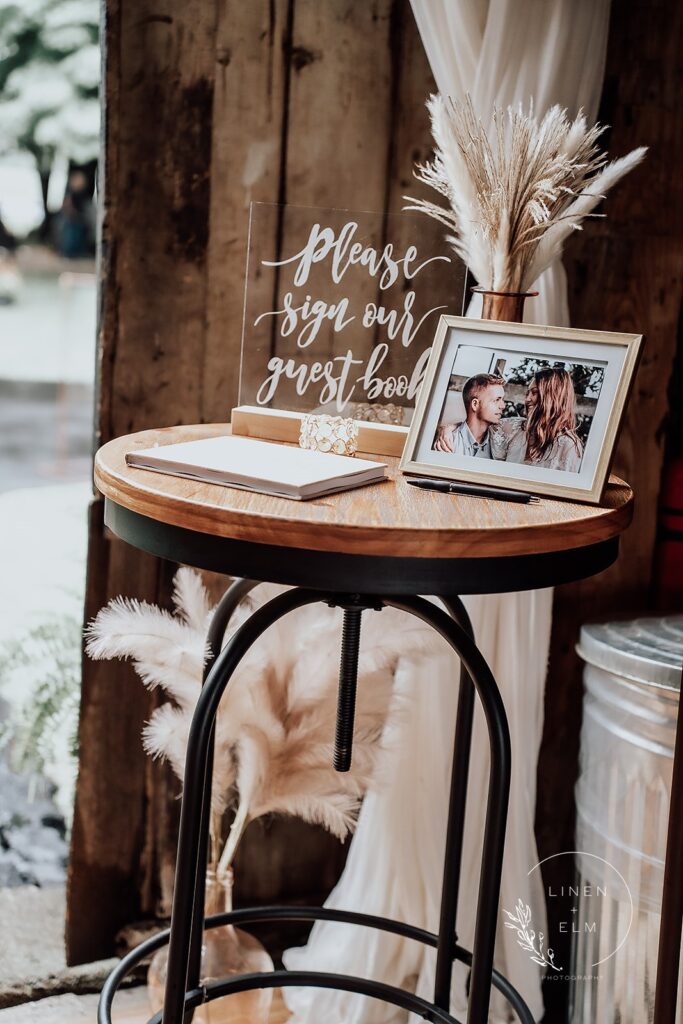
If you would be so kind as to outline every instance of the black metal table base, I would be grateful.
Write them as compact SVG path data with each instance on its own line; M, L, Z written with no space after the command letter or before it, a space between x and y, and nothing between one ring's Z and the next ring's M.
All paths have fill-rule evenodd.
M280 971L263 974L250 974L202 985L188 991L185 996L185 1010L191 1010L205 1002L233 993L261 987L309 987L328 988L357 993L381 1000L418 1014L427 1020L460 1024L450 1013L407 991L382 983L347 975L307 971ZM369 927L396 934L436 948L439 936L423 929L381 917L353 912L314 907L266 906L213 915L205 919L205 928L209 929L230 923L239 926L247 924L280 921L310 921L323 920ZM108 978L102 991L97 1022L110 1021L114 997L122 981L138 964L168 942L171 930L166 930L142 943L122 960ZM504 996L523 1024L534 1024L534 1018L516 989L497 970L492 971L492 985ZM472 953L455 943L453 960L471 966ZM161 1010L148 1020L148 1024L161 1024L162 1015Z
M214 614L208 639L210 656L188 738L171 926L169 931L142 944L121 962L105 983L98 1011L98 1024L111 1024L111 1005L116 990L125 974L145 956L168 941L169 951L164 1011L151 1019L150 1024L189 1024L195 1007L203 1002L249 988L293 985L334 988L384 1000L433 1021L452 1022L450 999L453 964L457 959L471 966L466 1024L486 1024L492 984L502 992L523 1024L533 1024L533 1016L517 991L492 969L510 784L510 740L506 715L497 684L474 641L466 610L458 598L443 599L448 612L421 597L290 589L258 608L222 646L229 620L237 604L257 583L240 579L229 588ZM347 770L352 753L352 732L358 644L363 609L391 606L416 616L436 630L459 655L461 667L446 835L439 931L436 935L397 921L349 912L335 912L320 908L266 908L236 911L204 920L205 874L208 846L214 726L220 700L234 672L246 652L272 624L295 609L318 602L344 608L344 621L335 766ZM227 922L304 918L330 920L369 926L413 938L437 948L433 1003L387 984L343 975L308 972L278 972L225 979L204 986L200 984L200 960L203 929ZM456 922L475 693L479 697L487 723L490 753L490 770L475 930L472 953L457 945Z

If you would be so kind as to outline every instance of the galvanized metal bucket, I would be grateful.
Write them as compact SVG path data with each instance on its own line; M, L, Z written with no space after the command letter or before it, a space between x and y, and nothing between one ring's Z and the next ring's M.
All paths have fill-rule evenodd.
M582 930L573 936L570 1024L649 1024L652 1019L673 754L683 661L683 616L582 627L578 650L584 661L584 699L579 778L576 789L577 820L576 839L580 921L599 922L593 930ZM677 1022L681 1020L681 997L680 993Z

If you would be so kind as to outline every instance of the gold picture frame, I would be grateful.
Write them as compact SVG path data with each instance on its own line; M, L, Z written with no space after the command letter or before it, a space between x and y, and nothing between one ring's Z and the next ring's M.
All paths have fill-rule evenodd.
M615 445L643 343L643 335L541 326L441 315L400 464L402 473L502 487L563 499L600 504ZM482 400L476 408L471 397L473 390L486 397L486 388L499 387L488 395L495 397L500 414L483 411ZM571 402L573 422L562 412L563 429L548 431L547 423L559 422L547 410L557 409L560 393L566 410ZM528 458L530 432L540 453ZM480 383L487 375L499 383ZM539 436L547 447L539 447ZM471 423L477 437L468 430ZM463 393L469 398L466 409ZM489 415L487 424L480 417Z

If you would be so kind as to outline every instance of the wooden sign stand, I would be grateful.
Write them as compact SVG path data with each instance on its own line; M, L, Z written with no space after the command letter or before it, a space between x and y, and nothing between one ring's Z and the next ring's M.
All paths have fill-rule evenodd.
M232 434L267 440L294 443L298 443L303 413L281 410L266 409L253 406L244 405L233 408L231 418ZM401 457L408 433L409 427L358 420L358 451L366 454L385 455Z

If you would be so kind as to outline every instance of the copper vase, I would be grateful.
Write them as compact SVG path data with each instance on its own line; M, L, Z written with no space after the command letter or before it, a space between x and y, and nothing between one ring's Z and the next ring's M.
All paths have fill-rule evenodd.
M523 292L494 291L480 287L472 287L472 292L481 294L483 301L481 317L483 319L521 323L523 319L524 303L527 298L535 297L539 294L537 291Z

